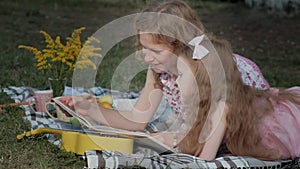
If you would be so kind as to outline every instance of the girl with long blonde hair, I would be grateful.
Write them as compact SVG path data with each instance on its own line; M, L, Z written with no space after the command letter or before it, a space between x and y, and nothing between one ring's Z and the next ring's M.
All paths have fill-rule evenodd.
M286 89L269 88L265 90L257 89L245 84L230 46L226 41L217 39L208 33L196 16L195 12L184 2L180 0L165 0L163 1L151 1L147 7L136 18L137 39L145 61L149 64L145 85L138 100L135 105L133 110L128 112L119 112L115 110L106 109L97 105L89 106L89 110L79 109L75 111L85 116L89 116L100 123L128 130L144 130L158 107L162 97L166 99L174 111L176 117L167 132L156 133L152 135L161 140L166 144L175 147L178 151L200 157L206 160L214 160L221 144L225 143L228 149L233 155L250 156L264 160L274 160L292 158L300 156L300 87ZM79 104L67 98L61 99L71 106Z

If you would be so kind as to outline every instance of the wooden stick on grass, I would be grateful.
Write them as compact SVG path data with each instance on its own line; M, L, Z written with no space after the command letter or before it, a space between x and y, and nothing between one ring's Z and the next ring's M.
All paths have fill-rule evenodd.
M6 104L2 104L1 103L0 108L5 107L11 107L23 105L27 105L31 103L29 102L23 101L25 102L21 102Z

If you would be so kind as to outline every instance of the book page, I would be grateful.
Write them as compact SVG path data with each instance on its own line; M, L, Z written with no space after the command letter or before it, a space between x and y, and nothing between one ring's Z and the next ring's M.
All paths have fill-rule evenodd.
M59 97L51 99L59 106L59 107L66 111L72 116L76 118L85 126L92 130L104 132L113 133L117 133L130 136L146 137L145 133L136 131L131 131L119 129L113 128L108 126L102 125L98 123L86 116L86 117L83 116L77 113L69 107L67 106L59 100L61 98Z
M88 126L86 127L92 126L92 123L91 125L90 120L87 119L82 116L74 111L74 110L69 107L63 103L59 100L60 98L61 97L57 97L52 99L62 110L64 110L72 116L78 119L83 125Z
M51 99L60 107L60 108L66 111L72 116L76 118L85 126L91 131L98 132L102 134L116 134L120 136L121 137L133 138L136 146L141 146L153 149L154 150L159 153L163 153L167 152L168 153L175 152L173 149L165 145L161 142L148 134L143 132L137 131L130 131L121 129L113 128L108 126L102 125L87 117L85 117L77 113L69 107L67 106L59 100L61 98L59 97Z

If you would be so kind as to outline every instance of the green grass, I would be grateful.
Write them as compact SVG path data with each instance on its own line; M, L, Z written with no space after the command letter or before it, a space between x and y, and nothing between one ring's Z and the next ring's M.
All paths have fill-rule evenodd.
M82 35L83 39L91 35L102 26L111 21L122 16L136 12L145 4L146 0L129 0L127 1L117 0L25 0L2 0L0 3L0 35L1 39L0 44L0 88L4 88L10 86L30 86L36 88L44 88L47 84L47 77L41 72L36 69L33 56L29 53L16 47L21 44L42 47L44 44L43 36L38 31L44 30L54 37L58 35L62 37L69 36L71 32L75 29L83 26L87 28ZM214 14L214 11L237 11L244 8L235 4L225 3L216 3L216 1L209 1L187 0L191 5L197 9L202 18L210 18L203 21L207 28L220 37L228 39L232 44L235 51L254 60L260 67L264 75L272 86L279 86L286 87L300 84L300 69L299 48L294 47L287 43L281 45L289 49L282 54L281 48L276 45L277 41L264 44L269 45L264 52L258 53L255 49L260 47L260 43L256 43L256 41L240 44L237 36L231 36L227 33L233 34L238 31L230 29L236 24L234 20L212 20L218 13ZM51 143L42 135L27 138L17 141L16 136L21 133L30 129L29 123L22 120L22 109L15 107L4 107L5 113L0 113L0 129L1 133L0 142L0 168L81 168L85 165L85 161L73 154L62 151ZM135 38L128 38L112 48L104 58L97 73L96 86L101 86L110 88L110 81L114 72L119 64L130 54L134 51L132 45ZM129 90L140 90L144 82L145 72L142 72L135 76L130 86ZM10 98L3 93L0 93L0 104L9 103L13 102ZM250 34L244 35L243 39L251 38L253 30L249 30ZM261 27L258 25L254 30L260 28L267 31L269 27ZM297 37L294 33L291 39L297 43ZM264 36L258 36L252 39L262 38ZM246 22L252 23L253 19ZM281 24L290 26L284 22ZM251 29L247 27L243 30ZM67 82L70 86L71 81ZM219 32L228 32L224 34Z
M87 28L82 35L83 40L91 35L99 28L112 20L127 14L133 13L146 2L133 0L128 3L120 0L100 0L67 0L63 1L57 0L51 1L41 0L14 0L10 1L6 0L0 2L0 22L2 26L0 28L1 39L0 44L0 88L12 86L30 86L36 88L43 88L48 85L46 76L41 72L36 70L34 58L31 53L17 48L19 44L35 46L39 48L43 47L44 43L43 37L38 31L44 30L54 37L58 35L62 37L69 36L71 32L75 29L83 26ZM51 143L42 135L17 140L16 136L26 131L30 130L30 124L23 121L22 117L23 109L15 107L6 107L0 115L0 126L1 130L0 145L0 168L81 168L86 166L86 162L78 156L72 153L65 152ZM122 42L111 49L102 62L100 71L97 74L97 83L94 85L100 85L104 87L110 87L110 82L113 72L116 67L127 55L133 51L128 49L132 48L132 41L129 42ZM13 101L3 93L0 93L0 104L12 103ZM132 86L132 90L139 90L143 82L139 79L145 78L141 76L136 81Z
M73 155L75 154L65 152L61 150L56 146L48 141L46 137L42 135L32 136L21 140L17 140L16 136L24 132L30 130L30 124L22 119L22 113L24 113L24 110L18 107L6 107L2 110L6 112L0 114L0 131L1 135L0 140L0 168L66 168L79 168L85 165L85 161L78 156ZM10 103L11 101L8 97L1 93L1 103Z

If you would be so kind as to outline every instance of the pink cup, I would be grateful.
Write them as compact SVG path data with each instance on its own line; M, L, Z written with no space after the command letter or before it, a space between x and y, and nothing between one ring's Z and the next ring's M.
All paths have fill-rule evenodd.
M46 112L46 104L51 101L51 100L53 96L53 91L51 90L39 90L34 92L34 96L31 100L30 102L34 102L35 104L35 110L38 112ZM30 107L34 110L31 105L30 103Z

